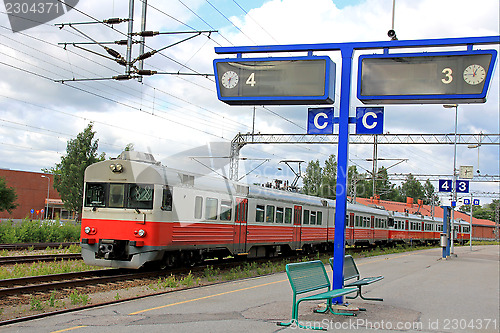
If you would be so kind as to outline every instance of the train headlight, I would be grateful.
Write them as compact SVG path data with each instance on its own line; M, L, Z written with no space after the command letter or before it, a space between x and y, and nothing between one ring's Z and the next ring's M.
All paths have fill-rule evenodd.
M84 232L87 234L90 234L91 230L92 229L88 226L84 228Z
M142 229L140 229L137 233L138 236L140 237L144 237L146 235L146 231Z
M115 173L119 173L123 172L123 165L121 164L110 164L109 168L110 168L111 171Z

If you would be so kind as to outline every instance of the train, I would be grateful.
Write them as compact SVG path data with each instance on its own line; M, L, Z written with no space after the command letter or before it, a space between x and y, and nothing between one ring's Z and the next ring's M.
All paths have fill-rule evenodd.
M197 264L209 259L229 256L250 258L269 257L295 252L308 253L319 251L333 251L335 201L285 190L245 184L222 178L188 172L167 167L156 161L151 154L125 150L119 157L90 165L85 171L80 240L84 262L90 265L120 268L135 269L151 265L163 268ZM443 225L442 220L420 215L391 212L376 206L372 207L348 202L346 214L346 245L360 246L369 245L390 246L399 243L423 244L438 243ZM455 226L455 240L466 241L470 239L469 223L459 222Z

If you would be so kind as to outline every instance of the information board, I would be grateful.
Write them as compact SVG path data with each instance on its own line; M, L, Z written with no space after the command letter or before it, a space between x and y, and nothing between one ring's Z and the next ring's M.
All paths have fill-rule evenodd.
M219 100L231 105L256 105L289 104L299 105L308 104L334 104L335 72L335 65L328 56L309 56L307 57L265 58L242 58L220 59L214 60L214 68L217 92Z
M359 56L358 87L357 96L365 104L416 104L433 103L437 104L454 102L461 103L481 103L486 101L486 96L491 79L497 55L496 50L487 50L475 51L465 51L430 53L388 54L363 55Z

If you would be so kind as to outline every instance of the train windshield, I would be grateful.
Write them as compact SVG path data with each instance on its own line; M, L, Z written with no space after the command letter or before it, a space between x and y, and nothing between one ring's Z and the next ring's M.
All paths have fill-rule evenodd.
M85 199L84 202L86 207L98 207L121 208L153 209L154 185L152 184L133 184L111 183L86 183Z

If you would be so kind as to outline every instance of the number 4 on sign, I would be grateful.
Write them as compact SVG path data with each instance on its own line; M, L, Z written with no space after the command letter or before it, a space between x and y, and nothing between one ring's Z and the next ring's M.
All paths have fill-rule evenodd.
M452 188L452 181L450 180L444 180L440 179L439 182L439 192L451 192Z
M249 86L254 87L256 83L255 78L255 73L251 73L246 81L246 84L251 85Z

